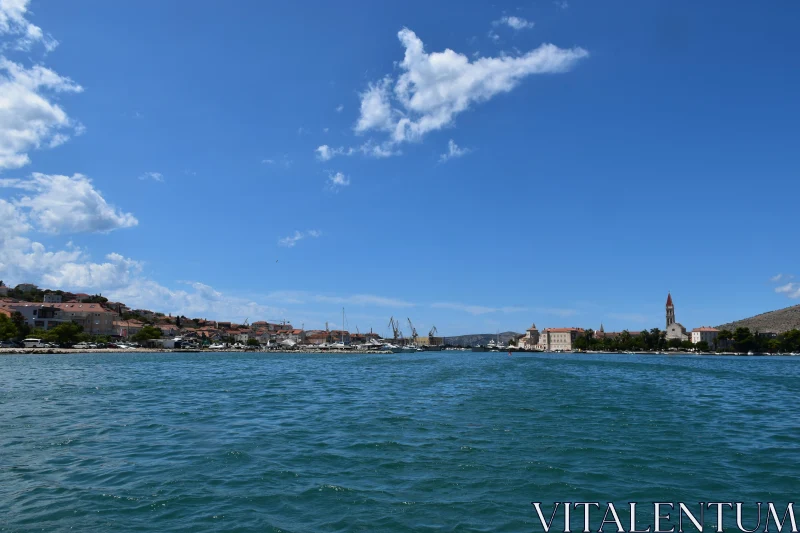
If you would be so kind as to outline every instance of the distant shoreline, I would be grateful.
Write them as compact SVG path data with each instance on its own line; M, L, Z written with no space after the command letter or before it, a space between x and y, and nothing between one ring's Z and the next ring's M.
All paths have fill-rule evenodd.
M304 349L284 350L251 350L231 349L213 350L140 348L132 349L106 348L88 350L84 349L56 348L0 348L0 355L51 355L84 354L117 354L176 353L205 353L209 354L220 353L301 354L374 354L403 356L409 354L380 350L375 351L331 349L321 350ZM725 356L750 357L781 356L789 357L799 355L790 353L760 353L752 354L728 352L722 353L701 353L678 351L665 353L647 352L602 352L598 351L576 352L553 352L531 351L513 349L508 352L514 354L541 354L564 355L576 354L591 355L690 355L702 357ZM499 350L474 352L469 349L455 349L438 352L414 352L418 353L434 353L463 352L479 354L488 353L506 353L508 350Z

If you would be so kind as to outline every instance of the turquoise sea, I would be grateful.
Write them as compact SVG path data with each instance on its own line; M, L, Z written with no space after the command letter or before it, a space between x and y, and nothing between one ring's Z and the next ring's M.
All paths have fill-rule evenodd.
M796 499L800 488L800 358L627 355L563 355L445 352L403 355L185 354L100 354L0 356L0 531L283 531L288 532L541 531L531 501L668 502L729 501L785 503Z

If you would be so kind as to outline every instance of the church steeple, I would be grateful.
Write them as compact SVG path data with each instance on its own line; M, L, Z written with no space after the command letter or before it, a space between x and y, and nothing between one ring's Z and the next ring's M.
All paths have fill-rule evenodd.
M668 292L668 296L666 304L666 326L667 328L675 322L675 314L673 302L672 303L671 293Z

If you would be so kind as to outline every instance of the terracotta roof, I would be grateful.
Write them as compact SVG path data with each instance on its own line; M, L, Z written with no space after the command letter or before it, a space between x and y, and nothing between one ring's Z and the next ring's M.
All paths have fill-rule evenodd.
M696 332L718 332L719 330L715 328L711 327L698 327L700 328L695 328L691 331Z
M561 333L572 332L581 332L585 331L581 328L548 328L544 331L549 332L557 332Z
M7 309L0 308L0 314L2 314L9 317L10 318L13 313Z
M668 296L666 304L667 307L672 307L673 305L672 299L671 297L671 293L668 293Z

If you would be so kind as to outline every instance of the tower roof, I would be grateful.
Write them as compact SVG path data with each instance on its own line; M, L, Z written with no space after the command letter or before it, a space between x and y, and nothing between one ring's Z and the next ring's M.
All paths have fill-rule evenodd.
M671 297L671 293L668 293L668 297L667 299L666 306L669 307L673 306L672 298Z

